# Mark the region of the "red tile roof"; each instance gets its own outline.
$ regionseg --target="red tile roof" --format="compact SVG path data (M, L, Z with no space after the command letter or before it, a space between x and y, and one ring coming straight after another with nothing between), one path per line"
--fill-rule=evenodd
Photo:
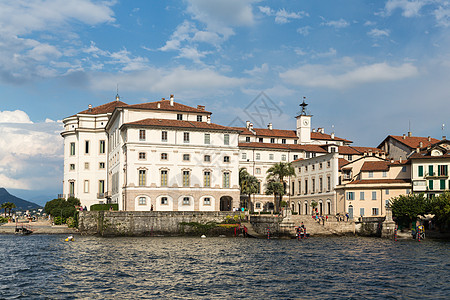
M365 147L353 146L349 146L352 148L361 153L371 153L369 152L375 153L379 153L384 152L381 149L373 147Z
M293 151L297 150L298 151L314 152L319 153L328 153L324 149L317 145L308 145L288 144L266 143L252 142L248 143L244 142L240 142L242 143L239 143L239 147L248 148L257 148L278 149L282 149L288 151L288 150Z
M338 150L339 154L348 155L361 155L362 153L356 150L352 147L348 146L338 146Z
M429 142L428 137L416 137L412 136L410 137L406 135L404 136L399 136L389 135L378 147L378 148L382 148L381 147L385 141L386 141L390 138L394 139L412 149L414 149L420 147L420 142L422 142L422 147L426 147L435 143L439 142L439 140L432 138L431 137Z
M366 161L368 162L364 162L363 166L361 168L361 172L366 171L385 171L389 170L389 162L387 161Z
M345 165L349 163L350 162L345 159L341 158L339 158L338 161L339 165L339 169L343 167Z
M349 143L352 143L352 141L337 137L332 138L331 135L325 134L326 133L315 132L311 132L311 139L316 140L332 140L341 141Z
M212 123L201 122L189 121L176 120L160 119L154 119L148 118L150 119L146 119L133 122L125 123L124 125L146 126L169 127L173 127L191 129L206 129L213 130L234 131L239 131L234 128L220 125Z
M406 183L410 183L410 180L408 179L374 179L368 180L370 179L366 179L362 180L357 180L347 183L350 184L387 184Z
M131 109L138 109L153 110L172 111L185 112L202 113L206 113L211 114L211 112L201 109L196 108L175 102L174 102L172 107L170 104L170 100L160 100L162 101L151 102L131 105L127 105L126 108ZM158 107L158 102L160 106L160 108L158 108Z
M77 114L87 114L92 115L101 114L112 113L116 107L128 106L127 105L127 104L121 101L114 101L95 107L94 107L90 110L88 109L80 112Z

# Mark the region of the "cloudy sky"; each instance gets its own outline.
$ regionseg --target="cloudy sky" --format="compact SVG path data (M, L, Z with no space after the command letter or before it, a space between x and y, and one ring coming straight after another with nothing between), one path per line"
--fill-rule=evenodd
M450 69L450 2L442 0L343 0L303 1L223 0L114 1L74 0L0 0L0 185L20 196L40 202L61 192L62 170L62 156L61 119L87 108L88 104L99 105L113 100L118 86L121 99L127 103L154 101L174 93L177 101L190 105L204 104L212 112L214 123L235 125L250 118L261 127L272 121L274 128L293 129L299 102L306 96L309 111L313 116L312 127L324 127L326 132L335 131L337 136L353 140L355 145L376 146L389 134L401 135L411 129L414 135L440 137L449 131L441 124L449 123Z

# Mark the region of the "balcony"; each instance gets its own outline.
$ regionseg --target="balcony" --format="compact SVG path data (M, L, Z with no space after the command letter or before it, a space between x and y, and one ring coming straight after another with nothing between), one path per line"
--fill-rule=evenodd
M97 193L97 199L104 199L105 197L105 193Z
M58 194L58 199L65 199L65 194Z
M424 180L414 180L413 183L413 191L419 191L417 192L427 191L428 187L427 186L427 182Z
M424 177L427 179L445 179L449 177L448 174L439 174L436 172L432 172L434 173L426 173Z

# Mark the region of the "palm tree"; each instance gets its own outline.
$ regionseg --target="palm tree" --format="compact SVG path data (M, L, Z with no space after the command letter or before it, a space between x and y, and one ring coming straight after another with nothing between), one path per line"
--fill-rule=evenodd
M274 178L270 178L267 183L266 186L266 192L265 190L266 195L270 195L273 194L274 196L275 211L279 213L279 206L280 200L282 196L284 193L284 187L282 183L278 180Z
M5 210L4 214L5 212L5 217L6 219L8 204L7 203L9 202L6 202L1 204L1 209L3 209Z
M270 168L267 171L267 176L268 180L277 181L282 185L283 191L284 192L280 193L279 201L276 201L276 211L279 212L279 204L282 200L283 195L286 194L284 178L287 177L293 176L295 175L295 171L290 162L286 163L281 162L275 164Z
M258 187L259 183L258 179L254 176L248 173L246 169L244 168L240 168L239 173L239 182L241 194L247 195L248 196L247 203L247 207L250 212L254 211L253 210L253 206L251 202L251 195L257 193L258 191Z
M1 205L1 209L5 209L5 218L7 215L7 210L8 212L9 217L11 214L11 210L17 207L16 206L14 203L8 202L6 202Z

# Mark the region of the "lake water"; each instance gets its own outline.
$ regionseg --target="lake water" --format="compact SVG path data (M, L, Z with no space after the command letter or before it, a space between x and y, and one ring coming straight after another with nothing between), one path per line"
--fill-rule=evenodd
M51 235L38 235L24 236L0 235L0 299L134 299L138 298L157 299L347 299L450 299L450 241L395 241L373 238L350 237L346 238L312 238L300 241L292 240L265 240L234 238L108 238L75 236L75 242L63 242L65 236Z

